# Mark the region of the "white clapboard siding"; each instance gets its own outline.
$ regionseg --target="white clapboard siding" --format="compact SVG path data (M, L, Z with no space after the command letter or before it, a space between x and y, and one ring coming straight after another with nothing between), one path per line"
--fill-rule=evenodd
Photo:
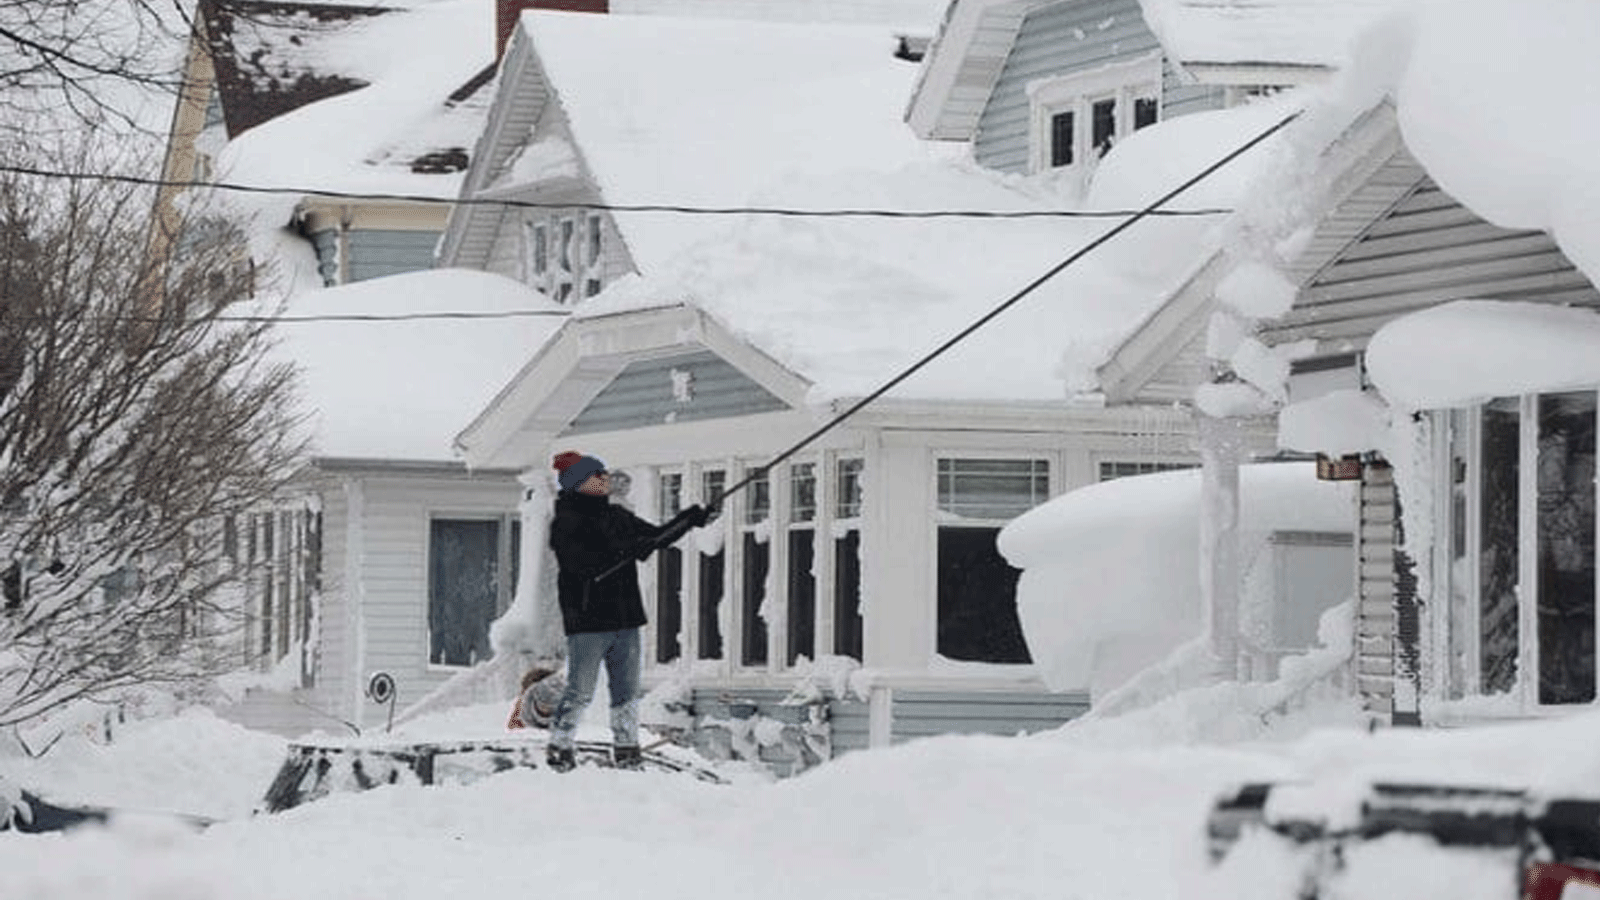
M1363 469L1359 506L1361 527L1356 537L1356 554L1359 566L1358 601L1354 632L1354 665L1358 695L1367 711L1386 717L1392 714L1396 655L1396 626L1393 558L1395 549L1395 493L1391 470L1386 465L1368 465Z

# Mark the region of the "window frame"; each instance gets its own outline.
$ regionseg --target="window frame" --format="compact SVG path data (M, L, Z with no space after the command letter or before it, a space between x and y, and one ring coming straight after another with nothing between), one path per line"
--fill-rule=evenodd
M1436 576L1433 594L1435 607L1444 611L1430 623L1431 663L1440 668L1443 700L1506 698L1526 715L1563 714L1600 702L1548 703L1540 700L1541 645L1539 629L1541 550L1539 476L1540 406L1544 397L1587 392L1596 400L1595 427L1600 428L1600 387L1583 388L1495 398L1467 407L1429 411L1427 420L1432 432L1432 462L1435 474L1431 507L1437 539L1433 541L1431 567ZM1516 641L1515 672L1508 690L1491 693L1483 692L1483 589L1485 494L1485 412L1488 405L1514 400L1517 416L1515 501ZM1598 578L1591 601L1596 635L1600 639L1600 582ZM1600 534L1600 484L1590 502L1595 506L1591 536ZM1595 540L1590 563L1600 573L1600 540ZM1600 654L1592 662L1600 696ZM1454 491L1458 478L1465 486L1461 492Z
M521 520L519 512L437 510L428 512L425 518L424 602L423 606L424 664L427 671L442 672L458 672L471 667L474 663L460 664L435 662L433 658L433 569L435 558L433 535L434 522L497 522L495 573L495 614L489 620L486 627L507 610L514 598L519 547L513 539L514 529L520 531Z
M1033 173L1085 171L1092 169L1102 154L1095 154L1092 140L1094 104L1110 100L1114 103L1112 137L1108 149L1135 131L1137 101L1154 99L1156 119L1151 124L1160 123L1165 112L1163 89L1163 61L1160 51L1134 59L1111 64L1087 71L1038 79L1027 84L1025 90L1029 103L1029 171ZM1055 115L1071 112L1073 116L1071 162L1054 165Z

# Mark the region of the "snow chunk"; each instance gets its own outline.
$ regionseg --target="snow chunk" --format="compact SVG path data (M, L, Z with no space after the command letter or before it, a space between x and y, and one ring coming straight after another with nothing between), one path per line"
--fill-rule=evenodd
M1297 286L1274 267L1258 262L1247 262L1234 269L1218 284L1215 294L1220 303L1244 315L1259 318L1275 318L1287 312L1291 307L1297 291Z
M1352 389L1340 389L1311 399L1290 404L1279 412L1278 446L1283 449L1341 455L1385 448L1389 442L1389 411L1387 406L1374 394Z
M1390 402L1412 409L1434 409L1468 405L1495 397L1592 386L1600 382L1600 316L1591 310L1502 301L1473 300L1453 302L1405 316L1382 327L1369 342L1366 361L1370 377Z

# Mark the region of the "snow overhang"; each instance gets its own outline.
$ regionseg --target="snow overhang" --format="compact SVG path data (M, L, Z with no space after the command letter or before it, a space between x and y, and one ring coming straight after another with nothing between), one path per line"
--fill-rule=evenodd
M1411 409L1440 409L1465 406L1500 397L1574 389L1593 389L1600 384L1600 312L1592 309L1492 300L1461 300L1406 315L1383 326L1370 338L1365 361L1372 381L1390 402Z

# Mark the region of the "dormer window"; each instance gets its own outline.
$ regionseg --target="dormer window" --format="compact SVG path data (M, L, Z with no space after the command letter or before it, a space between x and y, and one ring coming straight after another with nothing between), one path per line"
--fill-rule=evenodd
M1031 169L1036 172L1092 164L1108 152L1123 137L1160 119L1161 60L1158 54L1141 59L1074 74L1043 79L1028 84L1032 125L1030 140Z

